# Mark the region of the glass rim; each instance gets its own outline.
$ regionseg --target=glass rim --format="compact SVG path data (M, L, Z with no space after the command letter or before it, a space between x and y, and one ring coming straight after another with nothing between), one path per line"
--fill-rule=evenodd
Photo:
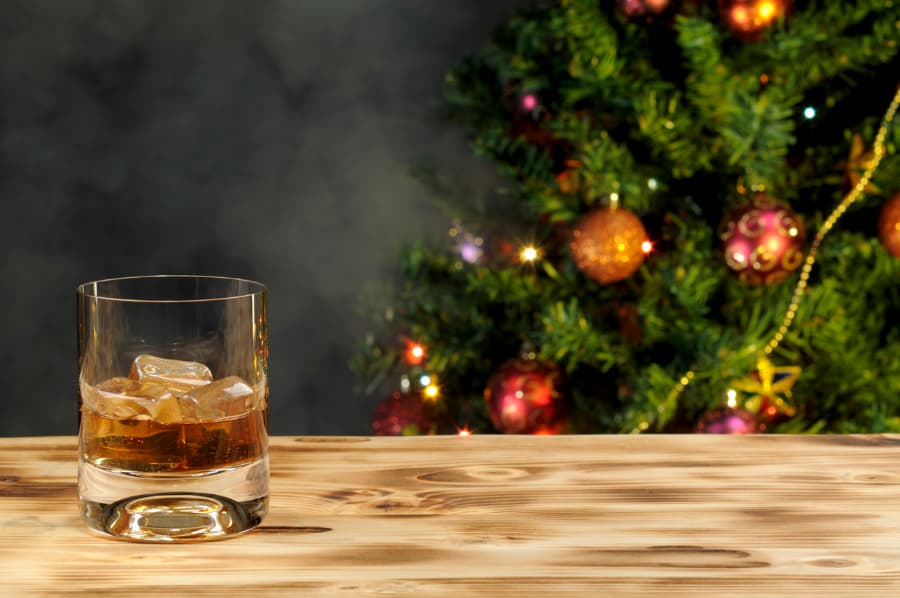
M173 274L158 274L154 275L137 275L100 279L79 284L76 289L77 294L93 299L115 302L130 303L195 303L236 300L261 295L267 291L267 287L258 281L237 277L209 275ZM97 286L103 283L109 283L138 280L150 280L152 279L187 279L240 282L246 283L251 287L256 287L249 292L218 297L210 297L175 299L144 299L124 297L115 297L103 295L98 291Z

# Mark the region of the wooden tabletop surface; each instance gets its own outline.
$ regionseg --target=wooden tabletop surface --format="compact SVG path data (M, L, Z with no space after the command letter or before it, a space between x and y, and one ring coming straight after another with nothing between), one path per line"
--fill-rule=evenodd
M683 436L431 437L390 438L280 437L271 440L271 512L258 530L232 539L201 544L145 545L94 537L86 531L76 507L76 440L72 437L0 438L0 595L122 596L155 595L216 596L508 596L761 597L900 596L900 436Z

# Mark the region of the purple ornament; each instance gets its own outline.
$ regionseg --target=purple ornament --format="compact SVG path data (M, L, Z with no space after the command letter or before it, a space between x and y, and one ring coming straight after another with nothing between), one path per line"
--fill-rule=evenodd
M745 409L724 407L707 411L699 420L696 429L697 433L710 434L753 434L758 432L759 426L755 417Z
M481 246L472 240L466 239L460 243L459 248L460 255L464 261L474 264L480 262L484 252Z

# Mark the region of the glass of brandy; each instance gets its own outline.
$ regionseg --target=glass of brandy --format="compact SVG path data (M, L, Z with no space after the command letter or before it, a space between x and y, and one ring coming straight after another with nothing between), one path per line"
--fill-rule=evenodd
M146 542L171 542L216 539L247 531L258 525L268 509L268 456L267 383L268 355L266 289L259 283L235 278L167 275L110 279L82 284L77 288L79 368L79 449L78 482L80 507L87 526L98 534Z

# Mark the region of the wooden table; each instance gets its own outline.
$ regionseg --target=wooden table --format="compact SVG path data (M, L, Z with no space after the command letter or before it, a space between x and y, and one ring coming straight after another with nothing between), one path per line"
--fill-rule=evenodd
M783 437L645 436L504 437L503 436L393 438L275 438L272 442L271 511L260 529L235 539L201 544L151 545L114 541L89 535L76 509L76 439L69 437L0 439L0 595L125 596L149 595L222 596L498 596L502 595L754 597L767 596L900 596L900 436Z

